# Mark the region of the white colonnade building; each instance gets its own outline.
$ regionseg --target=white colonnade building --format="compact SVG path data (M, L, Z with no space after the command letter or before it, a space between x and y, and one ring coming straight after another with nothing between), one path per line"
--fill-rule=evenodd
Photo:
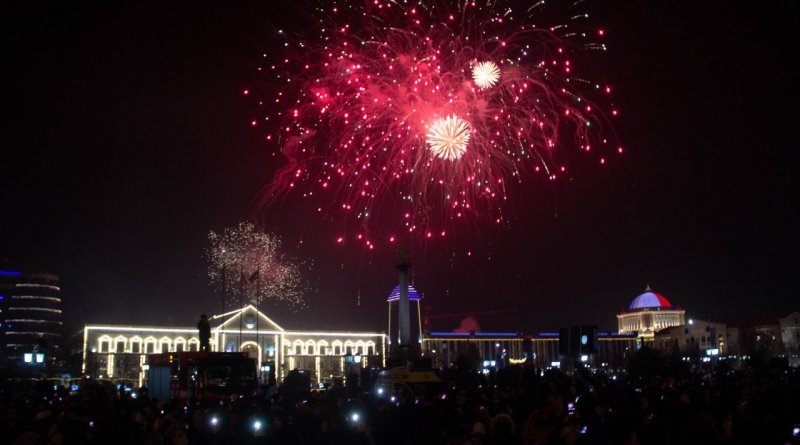
M293 331L284 329L251 304L243 308L210 317L211 331L211 351L244 352L255 358L263 380L273 376L279 383L293 368L309 371L313 381L320 382L343 375L347 369L371 366L386 366L387 338L384 333L369 332L313 331ZM84 376L142 385L147 371L146 354L199 350L198 330L195 326L173 327L92 324L83 328L82 372Z

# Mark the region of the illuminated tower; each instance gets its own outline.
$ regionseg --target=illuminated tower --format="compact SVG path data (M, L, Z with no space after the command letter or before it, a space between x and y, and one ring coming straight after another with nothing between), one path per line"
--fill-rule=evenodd
M57 275L38 273L26 273L8 270L0 270L0 319L2 338L0 345L6 365L19 364L25 355L35 352L44 352L47 361L54 359L54 354L61 336L62 316L59 280Z
M399 338L399 345L403 347L411 344L410 313L410 308L408 294L408 271L411 266L404 257L400 264L396 265L399 271L399 285L398 312Z
M416 358L419 347L419 341L421 341L421 334L416 342L412 342L411 333L410 298L410 286L408 282L408 272L411 267L406 251L399 251L400 263L396 266L399 272L399 282L397 286L390 296L389 301L389 308L390 312L389 321L389 337L391 343L391 307L394 295L396 295L398 318L399 335L397 339L397 343L392 345L394 359L396 360L399 365L408 365ZM420 319L421 315L419 305L419 295L417 294L416 301L417 299L418 329L421 329Z
M393 288L387 300L388 310L388 337L390 345L400 343L400 334L399 330L395 333L392 332L392 306L399 306L400 292L400 286L398 285ZM422 333L421 312L420 303L422 296L412 285L408 285L408 298L409 304L416 303L417 319L417 332L418 336L416 340L417 341L422 338ZM413 339L410 341L413 343Z

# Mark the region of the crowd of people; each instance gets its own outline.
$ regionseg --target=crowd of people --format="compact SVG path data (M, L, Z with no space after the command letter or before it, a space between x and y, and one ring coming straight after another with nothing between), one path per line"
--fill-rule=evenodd
M418 394L378 395L371 392L368 385L346 385L322 391L291 393L270 391L259 397L186 404L149 398L145 392L86 380L76 392L54 385L25 392L7 382L0 393L0 444L151 444L155 445L267 443L272 444L445 444L449 445L642 444L775 444L797 443L800 432L800 370L791 368L739 371L718 369L675 376L635 376L630 373L578 371L569 376L561 372L512 367L488 374L444 371L442 385L436 390Z

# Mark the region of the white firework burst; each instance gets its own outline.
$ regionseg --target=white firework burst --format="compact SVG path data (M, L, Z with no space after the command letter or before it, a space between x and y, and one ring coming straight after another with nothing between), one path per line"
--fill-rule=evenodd
M500 69L496 64L490 61L484 61L475 64L472 69L472 76L475 83L479 88L487 89L493 86L498 82L500 75Z
M453 115L438 119L431 126L427 135L427 142L431 151L438 157L450 160L455 160L460 158L466 151L467 145L470 138L470 127L465 121L458 117Z
M282 253L282 243L279 237L262 232L249 222L243 222L220 233L212 231L208 234L209 245L206 250L210 286L224 295L227 308L237 307L243 304L250 303L258 305L265 301L269 300L295 310L305 307L304 294L309 291L308 284L304 278L302 269L311 265L291 258Z

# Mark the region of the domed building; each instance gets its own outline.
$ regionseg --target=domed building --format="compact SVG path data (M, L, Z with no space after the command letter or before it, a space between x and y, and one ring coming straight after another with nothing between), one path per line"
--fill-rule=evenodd
M655 292L648 286L645 291L634 299L627 310L623 310L617 315L618 323L618 330L620 334L637 333L640 340L652 341L656 331L674 326L681 326L685 324L685 310L672 304L669 300L659 293Z

